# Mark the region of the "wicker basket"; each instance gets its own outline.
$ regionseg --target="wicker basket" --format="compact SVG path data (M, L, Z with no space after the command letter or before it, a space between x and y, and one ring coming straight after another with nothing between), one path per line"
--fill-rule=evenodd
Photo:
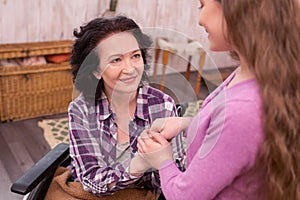
M67 61L63 63L47 64L27 66L18 66L0 67L0 121L24 119L67 112L68 105L72 99L72 93L73 87L70 66ZM70 53L72 44L72 41L56 41L52 42L41 42L17 44L4 44L0 45L0 59L11 58L17 58L35 56Z

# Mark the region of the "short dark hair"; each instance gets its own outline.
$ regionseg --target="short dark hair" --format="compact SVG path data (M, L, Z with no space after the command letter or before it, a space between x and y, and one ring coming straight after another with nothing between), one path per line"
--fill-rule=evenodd
M149 68L147 61L150 57L149 52L148 52L152 44L152 39L148 35L144 34L140 28L135 21L127 17L123 16L115 16L117 17L105 18L96 18L87 23L86 25L80 26L80 30L74 29L73 34L76 38L73 45L71 58L70 63L72 67L73 81L76 89L83 93L84 97L89 100L94 100L96 104L103 91L104 87L103 79L97 80L93 73L99 65L99 59L98 54L96 50L97 45L104 39L114 33L127 32L131 33L136 39L140 48L143 60L145 65L145 69ZM147 77L144 71L142 79L144 79Z

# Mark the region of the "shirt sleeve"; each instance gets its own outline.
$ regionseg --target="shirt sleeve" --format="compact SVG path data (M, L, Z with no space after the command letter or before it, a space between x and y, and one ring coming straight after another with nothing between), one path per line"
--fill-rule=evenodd
M182 171L186 170L185 169L185 162L184 164L185 158L185 152L183 144L183 132L182 132L179 134L174 138L173 138L171 142L173 150L173 158L178 168ZM174 117L178 116L177 109L175 104L173 104L173 108L171 114L170 112L170 116L165 116L168 117Z
M113 193L128 186L128 181L133 181L127 169L124 168L122 164L115 162L112 166L108 166L105 160L107 160L110 155L109 148L109 144L101 143L99 138L92 134L90 130L95 129L96 123L91 122L86 113L88 112L86 107L74 103L69 106L69 121L70 143L70 155L73 160L75 170L78 178L83 185L84 189L98 196L108 195ZM107 186L112 183L116 183L116 185L112 187ZM105 145L103 147L99 144Z
M152 122L156 119L160 118L164 118L178 116L176 105L173 99L167 95L163 94L165 95L163 101L159 100L159 103L153 105L151 113L151 122ZM173 157L175 164L179 169L180 171L184 171L185 167L184 160L185 162L185 151L183 145L182 139L183 133L181 133L172 139L171 143L173 150ZM161 185L159 174L156 170L150 174L147 175L148 179L149 177L151 178L151 182L153 187L157 187ZM151 111L151 106L150 109Z
M171 161L167 161L163 163L159 171L163 193L167 199L214 199L223 189L231 184L239 176L247 171L254 162L260 141L262 141L262 133L260 129L261 123L259 112L251 110L242 110L240 104L236 105L228 105L225 112L215 112L216 119L211 121L206 131L208 138L204 138L203 143L196 153L187 167L186 171L182 172L176 167L175 163ZM212 141L213 137L218 137L213 144L206 145ZM196 125L191 123L191 126Z

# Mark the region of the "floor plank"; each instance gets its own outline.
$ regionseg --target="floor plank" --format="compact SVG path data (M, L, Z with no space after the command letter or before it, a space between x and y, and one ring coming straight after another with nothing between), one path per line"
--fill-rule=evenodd
M2 134L0 134L0 159L2 162L4 169L6 169L8 177L9 177L12 182L18 179L23 173L22 169L21 168L17 163L17 162L4 138ZM3 131L0 132L1 133L3 133ZM1 190L0 192L2 192Z
M3 164L1 160L0 161L0 172L1 176L0 187L1 195L1 199L6 200L20 200L24 198L22 197L24 196L20 195L10 192L1 192L4 191L10 191L10 188L12 183Z
M33 166L35 162L32 159L29 153L22 142L13 142L8 144L9 147L12 152L12 153L16 160L18 165L21 168L22 172L26 172L28 170Z
M43 130L37 125L39 121L43 119L35 118L37 119L28 120L25 124L24 122L22 126L25 130L21 137L24 142L25 147L31 156L32 160L36 163L41 157L41 155L44 155L51 149L49 145L44 138L43 134ZM35 153L37 152L41 152L39 154ZM31 147L34 146L34 148Z

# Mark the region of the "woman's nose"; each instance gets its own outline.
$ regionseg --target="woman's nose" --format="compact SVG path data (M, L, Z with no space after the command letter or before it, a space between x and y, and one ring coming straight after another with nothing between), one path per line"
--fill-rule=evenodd
M200 8L198 15L198 25L202 27L204 26L204 23L203 23L206 19L207 18L205 12L203 12L204 10L204 8Z
M130 73L134 72L134 67L135 69L134 63L129 59L125 59L124 65L123 68L123 72Z
M203 22L202 17L200 12L198 19L198 24L199 26L203 26L202 20Z

